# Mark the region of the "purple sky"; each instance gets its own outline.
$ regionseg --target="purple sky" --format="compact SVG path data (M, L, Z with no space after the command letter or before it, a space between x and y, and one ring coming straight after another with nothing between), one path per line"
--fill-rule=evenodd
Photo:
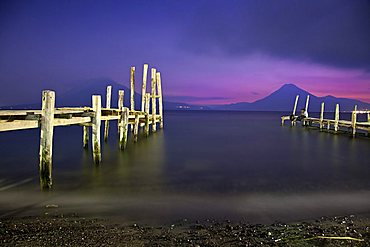
M142 63L146 62L157 67L161 71L165 97L171 100L199 104L218 104L244 101L251 102L264 97L286 83L292 83L319 96L329 95L354 98L370 102L370 1L324 0L310 1L290 0L276 1L272 0L178 1L153 1L66 1L12 1L1 0L0 5L0 105L34 102L40 98L41 90L46 88L55 89L59 94L92 79L109 78L128 86L130 65L137 65L137 78L141 78Z

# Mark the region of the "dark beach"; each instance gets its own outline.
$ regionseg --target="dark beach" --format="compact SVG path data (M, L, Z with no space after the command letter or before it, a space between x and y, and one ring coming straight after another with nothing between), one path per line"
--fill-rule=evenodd
M38 217L8 218L0 219L0 242L2 246L370 246L370 217L363 216L322 217L318 219L300 222L295 222L287 224L278 222L269 225L253 224L238 222L208 220L189 222L186 218L167 225L147 225L118 223L103 219L84 218L76 215L47 215Z

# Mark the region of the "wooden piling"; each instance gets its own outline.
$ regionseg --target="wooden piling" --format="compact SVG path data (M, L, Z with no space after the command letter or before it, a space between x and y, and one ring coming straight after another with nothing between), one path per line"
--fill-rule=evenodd
M370 112L368 113L367 114L367 122L370 123ZM368 136L370 136L370 130L369 128L367 135Z
M101 96L99 95L93 95L92 98L92 107L94 112L94 116L92 120L92 145L93 159L95 164L99 164L101 161L101 147L100 138L101 118Z
M152 68L151 72L151 76L152 96L151 94L152 100L152 132L156 132L156 69L154 68Z
M145 96L146 92L147 76L148 68L148 64L144 64L143 69L143 77L142 92L141 97L142 95L141 106L141 111L143 111L144 113L145 107Z
M89 127L87 126L83 126L83 148L87 149L88 148L89 132Z
M140 116L139 115L135 115L134 130L133 134L134 138L134 142L137 142L138 140L139 123Z
M353 112L352 110L351 128L352 126L352 135L354 138L356 134L356 130L357 114L357 105L355 105L354 110Z
M339 119L339 104L336 104L335 117L334 129L336 133L338 131Z
M298 102L299 96L300 95L296 95L295 101L292 114L293 115L295 116Z
M111 94L112 86L107 86L106 91L106 109L110 109L111 105ZM106 143L108 139L109 129L109 122L107 119L105 122L104 140Z
M121 110L122 112L124 105L124 90L119 90L118 93L118 110ZM120 121L118 121L118 134L120 131Z
M41 130L40 135L39 167L40 177L40 184L42 189L48 189L52 187L52 157L53 135L54 118L55 98L55 91L46 90L42 92L42 106L40 126Z
M295 101L292 113L293 116L297 116L295 115L296 113L297 105L298 103L299 95L296 95ZM295 125L295 121L291 121L291 126L294 126Z
M310 96L308 95L307 94L305 109L305 113L307 113L307 118L308 116L308 110L309 100Z
M130 72L130 106L131 111L134 111L135 109L135 103L134 99L135 91L135 67L131 67Z
M141 100L141 111L144 112L145 112L145 99L147 84L147 78L148 68L148 64L144 64L143 69L143 81L142 85ZM140 127L146 126L145 125L145 123L140 123Z
M150 115L149 113L150 107L150 95L151 94L147 93L145 95L145 114L146 112L145 119L145 126L144 130L145 136L149 136L149 131L150 123L149 119Z
M162 130L163 126L163 105L162 92L161 81L161 77L160 72L157 72L156 75L157 86L158 96L159 109L160 123L160 127Z
M126 149L128 133L128 127L129 113L129 109L126 107L121 111L120 115L119 124L120 128L119 135L119 145L121 150L122 150Z
M321 103L320 119L320 130L324 129L323 128L323 124L324 114L324 102Z

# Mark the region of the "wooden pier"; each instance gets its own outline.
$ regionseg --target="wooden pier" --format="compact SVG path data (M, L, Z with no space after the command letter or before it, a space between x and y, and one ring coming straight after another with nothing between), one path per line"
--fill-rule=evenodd
M118 90L118 105L117 109L111 108L111 97L112 87L108 86L106 90L106 98L105 107L102 106L101 95L92 95L92 102L91 106L76 107L69 107L55 108L55 92L50 90L44 90L42 93L42 106L41 110L0 110L0 132L27 129L40 128L39 166L40 184L42 189L50 189L52 186L52 164L53 142L53 133L54 127L76 125L81 126L83 130L82 137L82 148L88 148L90 128L92 138L91 143L93 160L95 164L99 165L102 159L101 154L101 124L103 120L105 124L104 133L104 140L107 141L109 133L109 121L118 120L119 149L125 150L128 138L128 130L130 126L133 133L134 142L138 142L139 126L144 127L145 136L149 136L151 124L152 132L156 132L158 123L160 128L163 128L163 105L161 81L161 74L152 67L151 74L151 93L147 93L146 82L147 79L148 65L144 63L143 74L143 80L141 109L136 111L134 98L135 92L135 67L131 67L130 80L130 107L124 105L124 90ZM150 113L150 101L152 104L152 110ZM157 114L157 101L159 110Z
M340 120L340 108L339 104L336 104L335 113L334 119L324 119L324 113L325 103L321 102L320 117L318 118L309 117L308 115L309 95L307 95L305 108L304 110L307 115L301 121L303 126L313 126L317 127L321 130L333 130L333 133L338 133L339 130L343 130L348 132L354 137L356 136L356 132L359 130L364 131L369 137L370 131L370 110L357 110L357 105L355 105L353 111L351 111L351 120ZM295 99L292 115L288 116L281 116L281 124L284 125L284 122L288 120L291 122L291 126L296 126L298 116L296 115L296 111L299 95L297 95ZM366 113L367 117L367 121L358 121L357 115Z

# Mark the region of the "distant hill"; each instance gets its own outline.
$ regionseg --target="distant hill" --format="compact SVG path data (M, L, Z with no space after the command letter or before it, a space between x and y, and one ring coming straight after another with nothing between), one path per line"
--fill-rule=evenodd
M59 94L56 91L56 106L58 107L69 106L73 107L82 106L90 106L91 104L93 94L102 95L102 104L104 108L106 99L106 87L111 84L112 88L112 96L111 107L117 108L118 102L118 90L125 90L124 103L125 107L130 105L130 90L129 88L110 79L104 78L85 81L83 84L78 84L77 86L70 90L65 93ZM164 100L163 104L164 110L197 110L204 108L201 106L197 106L184 103L176 102L170 102L165 100L165 94L163 95ZM41 109L41 98L39 103L24 104L20 105L6 106L0 108L2 109L8 109L12 108L17 109ZM135 109L141 109L141 94L135 92Z
M251 103L243 102L233 104L204 106L198 105L194 105L183 103L166 101L166 95L164 92L164 110L219 110L242 111L291 111L293 107L296 95L300 95L297 111L305 107L306 96L310 94L309 108L309 112L319 112L321 102L325 102L325 111L335 111L335 104L340 103L340 111L352 111L355 104L360 109L370 109L370 104L358 100L343 98L337 98L333 96L318 97L300 88L293 84L286 84L266 97ZM125 90L125 99L124 106L130 106L130 92L129 88L123 85L106 78L90 80L84 83L80 83L74 88L63 94L56 93L56 106L60 107L65 106L91 106L91 96L94 94L102 95L102 103L105 107L106 89L107 85L112 85L112 107L117 107L118 95L118 90ZM39 103L27 104L4 107L0 109L7 109L11 108L18 109L41 109L41 98ZM141 94L135 92L135 108L140 110L141 104Z
M334 111L336 103L340 104L340 111L349 111L354 109L354 105L358 105L358 109L370 109L370 104L368 103L357 100L344 98L337 98L333 96L318 97L300 88L293 84L285 84L279 89L262 99L256 101L252 103L244 102L237 103L233 104L221 105L214 105L209 107L214 110L228 110L251 111L291 111L293 107L296 95L300 95L297 110L304 108L307 95L310 95L310 98L308 111L315 112L320 112L321 102L325 102L325 111Z

